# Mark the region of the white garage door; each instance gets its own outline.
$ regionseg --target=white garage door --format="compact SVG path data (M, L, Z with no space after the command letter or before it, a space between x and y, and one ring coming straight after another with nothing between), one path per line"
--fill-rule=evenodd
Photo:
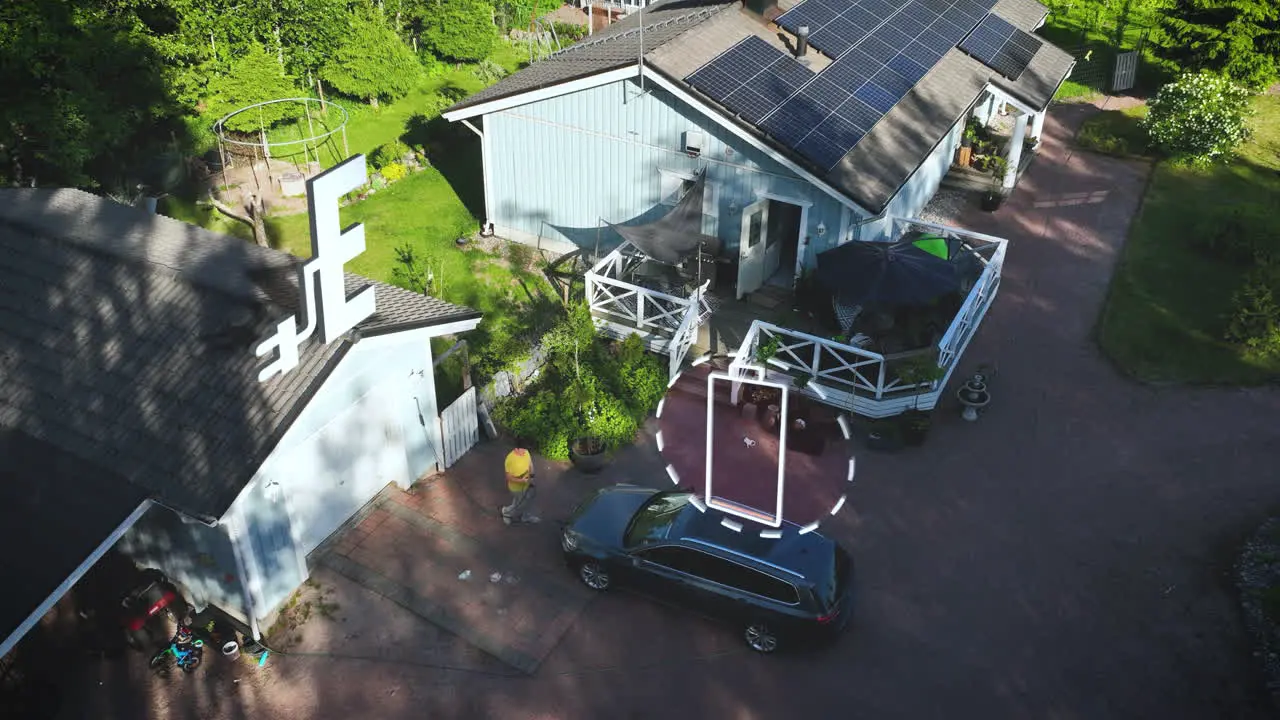
M308 554L391 481L407 487L409 480L403 433L395 412L403 398L396 397L398 384L390 383L367 395L289 453L278 467L288 474L290 513L302 551Z

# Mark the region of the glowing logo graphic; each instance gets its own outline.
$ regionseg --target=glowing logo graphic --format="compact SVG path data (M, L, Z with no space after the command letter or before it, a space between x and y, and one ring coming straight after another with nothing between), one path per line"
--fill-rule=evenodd
M277 357L259 372L258 379L264 382L297 366L299 362L298 348L314 333L318 323L323 343L329 344L373 314L376 308L374 288L370 287L349 298L345 295L344 264L362 253L366 247L363 225L356 224L344 230L340 226L339 205L340 197L366 184L366 162L363 155L357 155L308 181L308 203L313 257L300 267L305 325L299 332L296 316L290 316L278 324L274 335L257 346L256 355L262 358L277 350Z

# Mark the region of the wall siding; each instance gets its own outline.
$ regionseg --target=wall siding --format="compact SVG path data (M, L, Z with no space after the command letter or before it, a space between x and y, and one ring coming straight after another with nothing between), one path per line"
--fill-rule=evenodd
M248 615L244 600L242 580L238 571L230 539L224 526L213 527L194 521L185 521L175 512L159 505L153 505L146 513L120 540L117 547L141 566L159 569L177 583L189 600L199 608L212 603L247 622Z
M689 174L706 167L710 186L704 206L703 232L721 237L727 254L735 255L740 232L741 209L765 193L809 202L807 265L817 253L836 245L844 205L651 83L642 94L636 80L626 80L485 115L484 128L488 145L490 207L498 233L511 239L557 249L594 248L598 237L602 247L610 247L620 240L608 230L599 230L601 219L616 223L637 223L662 217L671 207L662 203L662 170ZM693 159L681 152L685 131L700 130L704 138L701 156ZM816 229L821 222L828 231L819 238Z
M298 542L300 526L313 518L298 516L308 507L328 499L302 495L332 483L318 481L314 474L324 467L343 468L361 467L363 458L381 449L370 445L379 439L366 437L357 442L350 438L337 439L314 450L309 442L331 422L369 396L377 399L380 414L398 421L408 472L405 485L436 467L439 440L429 328L363 340L352 347L237 500L231 512L240 512L245 528L248 572L255 576L252 588L256 614L262 620L308 576ZM289 455L301 447L316 463L302 463ZM333 502L350 502L352 498L334 498Z

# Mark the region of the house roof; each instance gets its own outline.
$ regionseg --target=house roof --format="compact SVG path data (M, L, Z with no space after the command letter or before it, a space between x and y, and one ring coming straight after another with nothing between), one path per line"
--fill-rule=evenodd
M264 383L256 379L263 362L253 351L282 318L299 310L295 257L75 190L0 189L0 334L8 341L0 352L0 428L16 429L103 472L114 473L156 500L197 518L221 517L353 341L350 337L324 345L315 336L299 349L299 366ZM348 274L347 293L369 285L376 287L377 313L356 326L360 336L479 318L477 311ZM4 507L0 523L7 522L10 508Z
M5 591L0 594L0 656L7 646L20 639L24 624L49 599L58 594L58 589L120 527L125 524L147 497L146 491L112 472L90 464L17 429L0 426L0 507L4 516L0 524L0 567L4 567Z
M786 53L790 51L778 30L733 2L721 0L663 0L644 12L644 59L646 66L660 73L800 165L867 210L881 212L990 82L1036 110L1045 109L1074 62L1073 57L1046 41L1017 81L1009 81L986 65L953 47L833 168L818 168L799 154L698 91L685 81L686 76L752 34ZM640 54L638 13L599 34L540 61L448 109L453 112L637 63ZM1032 31L1048 15L1045 6L1035 0L999 0L991 11L1023 30ZM813 50L806 58L810 69L819 73L831 60ZM798 3L783 1L784 10Z

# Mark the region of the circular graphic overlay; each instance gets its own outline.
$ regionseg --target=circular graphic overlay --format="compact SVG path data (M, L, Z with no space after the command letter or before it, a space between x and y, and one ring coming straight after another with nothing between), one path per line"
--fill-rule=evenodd
M705 355L673 380L657 411L659 431L655 439L672 483L693 490L700 510L719 513L725 526L739 532L757 533L764 538L780 538L785 526L798 526L801 533L812 532L846 505L857 466L849 439L849 422L837 410L799 392L786 374L766 372L763 368L708 361ZM811 392L819 395L821 389L810 384Z

